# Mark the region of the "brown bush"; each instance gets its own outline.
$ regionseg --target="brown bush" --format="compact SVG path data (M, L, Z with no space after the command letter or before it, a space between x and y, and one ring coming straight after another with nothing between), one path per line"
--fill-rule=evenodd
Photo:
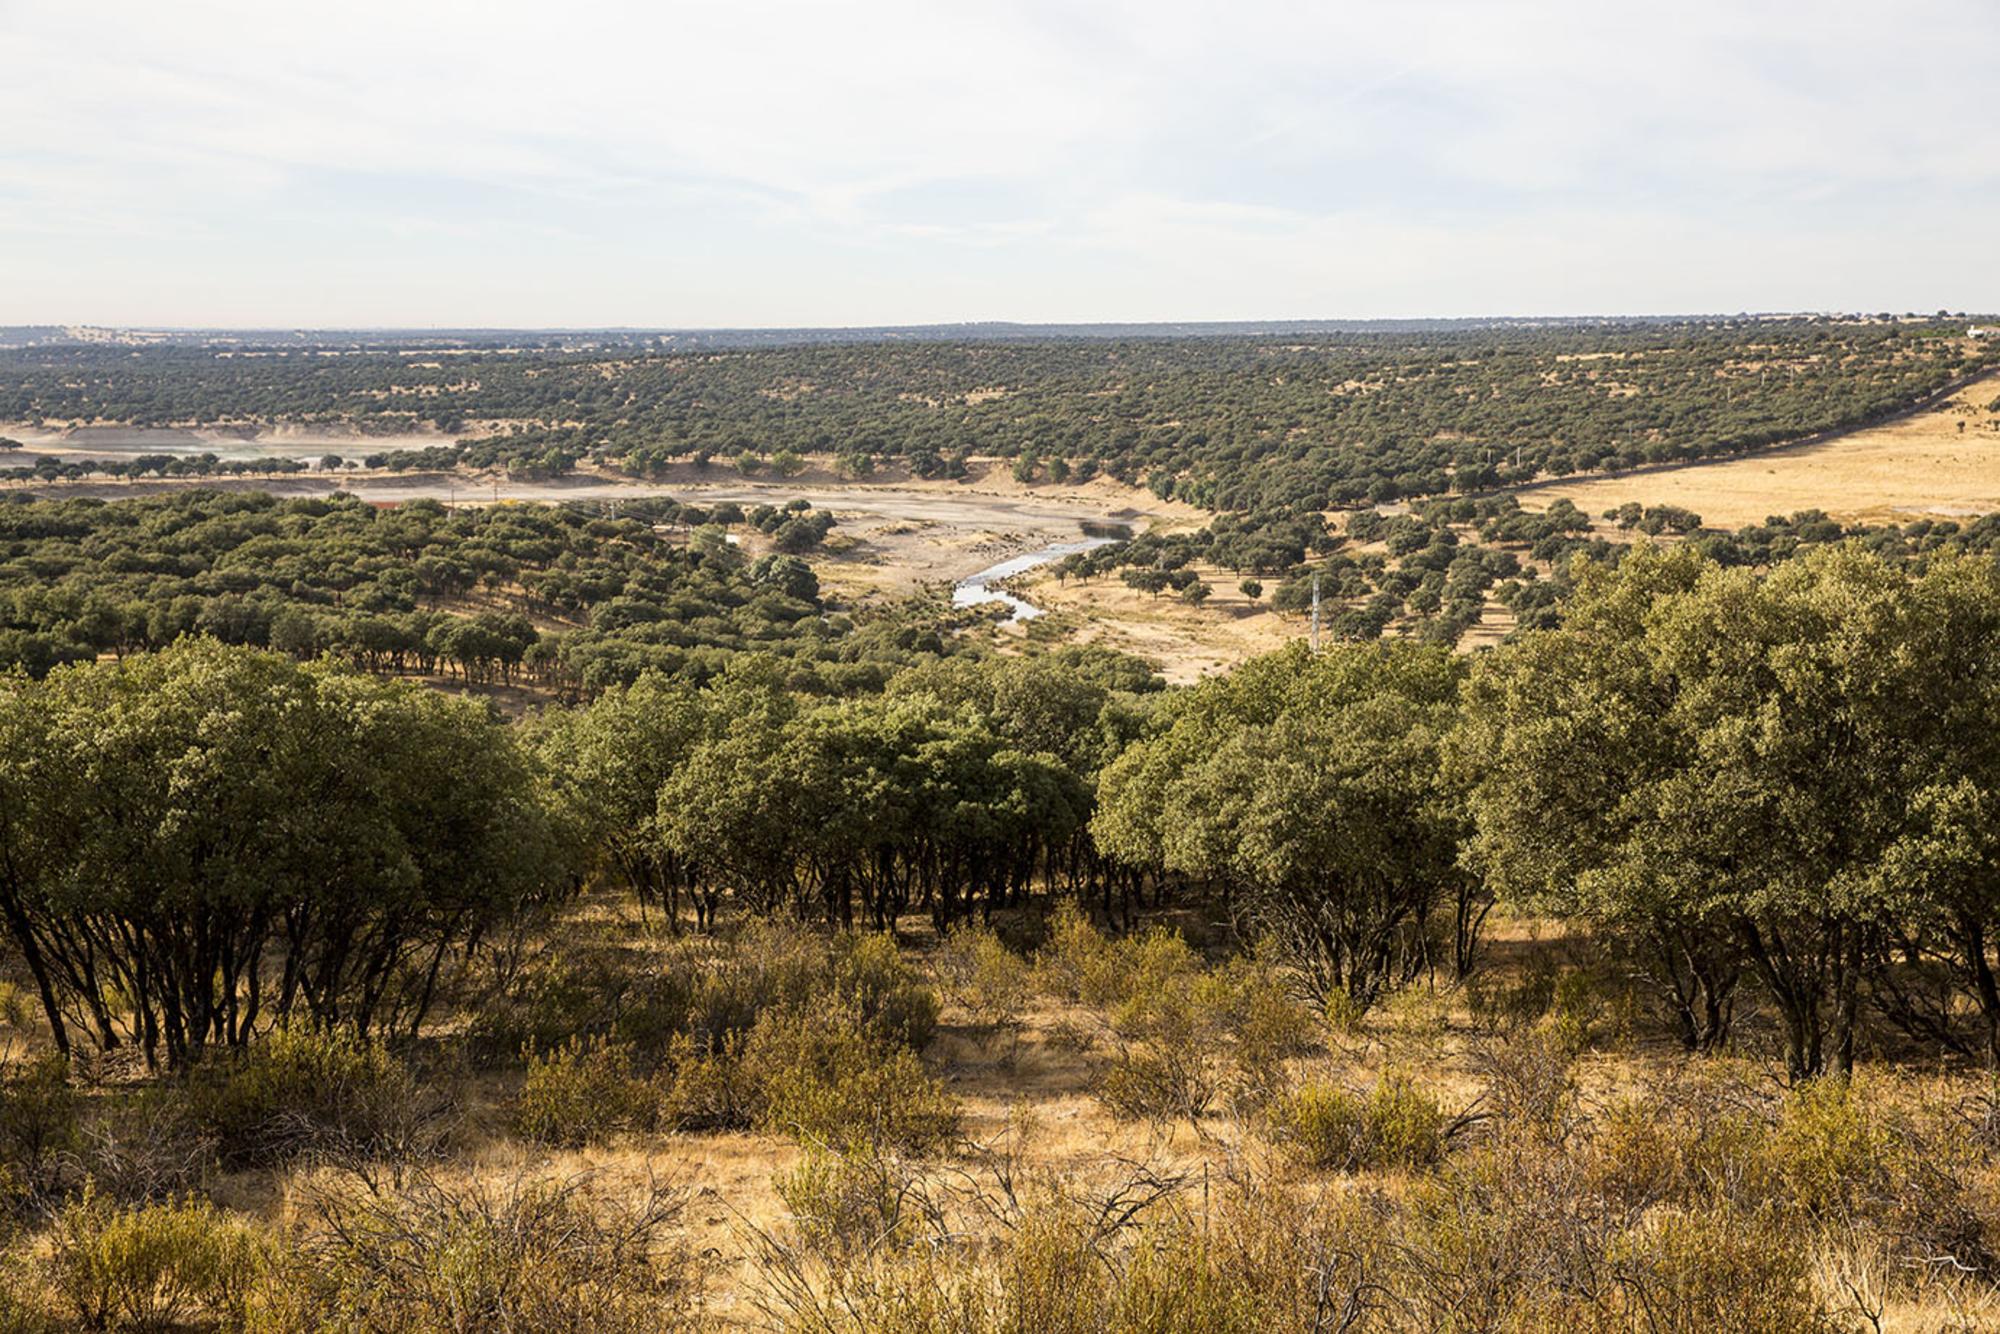
M473 1330L545 1331L549 1334L629 1334L698 1329L708 1263L693 1251L680 1232L689 1192L657 1181L638 1192L600 1190L590 1175L547 1177L519 1173L455 1185L421 1169L393 1185L345 1173L314 1181L305 1189L302 1224L271 1302L284 1313L269 1320L273 1330L365 1329L390 1334L452 1334Z

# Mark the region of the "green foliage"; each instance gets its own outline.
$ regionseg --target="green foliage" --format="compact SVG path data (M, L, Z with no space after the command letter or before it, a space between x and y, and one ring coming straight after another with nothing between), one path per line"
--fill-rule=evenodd
M651 1122L655 1100L648 1084L634 1077L630 1048L601 1038L574 1038L547 1054L526 1053L527 1076L515 1105L514 1120L518 1132L535 1143L558 1148L579 1148L604 1142L617 1132Z
M1275 338L932 340L763 347L465 350L430 368L388 347L324 357L225 357L205 348L51 345L0 352L0 368L21 416L163 425L251 419L350 423L365 433L501 420L502 433L372 460L393 467L503 466L532 475L562 471L587 454L649 476L678 461L765 451L781 476L839 440L847 451L905 460L921 475L949 474L966 453L1066 461L1214 509L1246 510L1277 503L1317 509L1489 488L1534 477L1724 454L1868 420L1948 383L1972 367L1958 339L1923 336L1940 328L1810 319L1297 331ZM114 463L120 473L185 472L222 465L157 456ZM45 476L88 472L56 460Z
M648 667L703 678L719 670L721 656L751 646L795 649L810 658L831 652L836 634L820 617L816 582L789 566L744 571L735 548L677 544L653 526L673 502L628 504L616 519L591 507L530 505L452 511L423 500L386 512L354 498L280 500L263 494L199 492L121 501L15 501L0 506L0 651L39 674L64 659L166 647L183 634L197 633L310 659L326 651L375 672L448 672L472 682L506 682L522 677L569 690L632 680ZM792 538L816 546L831 518L817 516ZM569 623L570 629L540 632L530 618Z
M959 1106L911 1049L866 1034L857 1014L830 1008L817 1014L766 1018L749 1036L741 1058L760 1091L759 1128L825 1146L874 1145L920 1154L940 1148L958 1131Z
M369 1156L416 1151L442 1111L440 1100L380 1043L346 1030L320 1030L297 1026L278 1030L239 1053L213 1057L194 1073L188 1095L196 1125L219 1145L229 1166L267 1165L306 1153Z
M67 1311L86 1329L170 1332L196 1319L233 1323L241 1320L268 1264L268 1245L250 1225L230 1218L205 1201L190 1199L120 1208L89 1192L55 1216L46 1263L48 1281Z
M1406 1076L1392 1073L1379 1080L1364 1096L1327 1084L1304 1084L1279 1098L1268 1111L1272 1134L1295 1160L1308 1167L1350 1171L1427 1167L1442 1158L1449 1119L1435 1099Z
M1007 903L1073 848L1091 809L1090 775L1108 702L1106 690L1055 667L938 664L904 674L888 694L813 707L795 697L736 700L660 788L652 824L659 858L676 866L703 914L728 894L759 914L780 909L883 930L923 899L942 928L980 904Z
M1655 957L1691 1044L1725 1021L1735 973L1752 971L1779 1012L1792 1076L1850 1069L1870 932L1888 923L1919 932L1933 909L1955 916L1938 949L1981 1015L1985 1047L2000 1043L2000 1007L1979 986L1996 908L1988 888L2000 845L1987 837L2000 757L1985 741L2000 710L1993 657L2000 642L2000 574L1990 562L1940 558L1916 577L1854 548L1821 548L1762 577L1717 567L1693 551L1635 552L1613 572L1588 572L1563 631L1533 638L1479 666L1454 752L1478 818L1468 856L1499 890L1544 910L1581 913L1635 940L1634 952ZM1953 1036L1949 1019L1926 1015L1890 989L1891 1016Z
M1456 865L1465 819L1441 766L1440 742L1454 719L1462 665L1448 653L1406 645L1339 648L1314 657L1302 645L1246 664L1230 676L1204 683L1183 698L1163 734L1130 747L1104 772L1092 832L1100 847L1126 863L1230 885L1251 900L1258 922L1318 1001L1341 989L1362 1009L1442 951L1468 961L1481 911L1481 896Z
M559 894L570 854L514 737L471 701L192 639L159 653L69 668L0 693L0 855L7 932L47 1000L45 1017L59 1045L136 1043L149 1059L181 1064L208 1044L245 1044L262 1024L299 1019L366 1030L415 1027L436 998L437 986L487 932ZM258 969L287 984L253 987Z

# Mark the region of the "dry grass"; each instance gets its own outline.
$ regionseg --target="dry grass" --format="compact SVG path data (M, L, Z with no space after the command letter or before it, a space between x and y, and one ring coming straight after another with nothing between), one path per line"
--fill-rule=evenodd
M2000 414L1990 410L2000 392L2000 376L1990 376L1925 413L1818 444L1769 450L1747 457L1629 476L1555 482L1518 492L1522 505L1536 510L1566 498L1592 517L1628 501L1679 505L1699 513L1710 527L1734 528L1807 509L1821 509L1841 521L1906 522L1917 516L1963 517L2000 511Z
M1268 599L1279 580L1265 578L1266 596L1253 604L1237 587L1244 576L1199 563L1190 566L1213 589L1208 601L1197 609L1170 593L1154 596L1126 585L1115 574L1083 582L1057 583L1053 576L1043 575L1030 584L1029 600L1049 610L1069 614L1079 621L1077 641L1099 643L1152 660L1170 683L1185 684L1225 670L1252 657L1270 652L1308 633L1305 619L1272 612Z
M1202 1233L1241 1227L1244 1182L1255 1182L1271 1206L1325 1212L1360 1228L1353 1245L1390 1247L1367 1264L1386 1265L1397 1248L1453 1241L1426 1212L1476 1198L1521 1226L1581 1226L1590 1220L1561 1205L1562 1189L1614 1200L1647 1193L1678 1170L1656 1109L1746 1106L1775 1118L1788 1103L1751 1031L1738 1055L1689 1061L1644 1014L1620 1002L1615 977L1595 965L1591 941L1559 924L1501 913L1491 924L1485 969L1471 988L1413 986L1351 1024L1316 1021L1312 1049L1279 1060L1275 1086L1317 1088L1334 1108L1364 1108L1383 1125L1364 1144L1389 1144L1415 1093L1425 1145L1441 1133L1443 1154L1369 1151L1356 1171L1328 1170L1290 1144L1256 1100L1224 1095L1196 1122L1118 1118L1100 1095L1101 1075L1118 1050L1115 990L1132 968L1078 972L1074 990L1054 968L999 1005L952 974L951 955L919 920L903 923L908 949L941 982L946 1001L924 1061L960 1105L962 1140L932 1158L891 1163L921 1190L950 1191L977 1180L991 1196L998 1171L1063 1183L1073 1199L1113 1193L1137 1180L1180 1182L1171 1207ZM519 1180L580 1181L605 1200L642 1203L667 1182L687 1201L673 1221L671 1244L700 1263L707 1289L701 1328L767 1328L772 1242L801 1235L779 1186L810 1152L787 1135L630 1130L583 1149L546 1148L523 1141L512 1122L522 1075L515 1070L454 1075L459 1110L446 1159L422 1170L444 1192ZM1853 1309L1851 1288L1881 1293L1880 1330L1989 1329L2000 1310L1986 1281L1902 1268L1869 1230L1776 1233L1752 1204L1686 1212L1672 1201L1642 1208L1618 1244L1654 1247L1633 1264L1692 1264L1714 1238L1744 1235L1746 1245L1783 1245L1830 1308ZM1856 1080L1868 1116L1916 1118L1979 1105L1993 1087L1981 1073L1902 1069L1877 1052ZM301 1164L230 1171L207 1185L219 1205L280 1230L311 1226L317 1168ZM679 947L643 929L629 912L600 900L581 903L563 933L569 951L623 950L632 966ZM1813 1150L1781 1161L1791 1198L1861 1189L1858 1173ZM1520 1008L1539 977L1590 971L1602 985L1542 1012ZM967 1265L1015 1242L1018 1221L995 1217L980 1241L962 1238ZM1978 1208L2000 1199L2000 1174L1985 1154L1962 1171ZM1511 1184L1481 1174L1508 1170L1513 1156L1548 1180ZM1920 1227L1936 1201L1901 1200ZM1853 1154L1836 1118L1826 1143ZM1804 1121L1807 1149L1827 1133Z

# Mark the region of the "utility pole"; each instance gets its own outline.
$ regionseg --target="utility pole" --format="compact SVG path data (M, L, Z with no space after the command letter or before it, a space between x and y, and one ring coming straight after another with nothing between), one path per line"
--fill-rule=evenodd
M1320 575L1317 571L1313 574L1311 620L1311 637L1310 644L1311 652L1316 655L1320 648L1321 604Z

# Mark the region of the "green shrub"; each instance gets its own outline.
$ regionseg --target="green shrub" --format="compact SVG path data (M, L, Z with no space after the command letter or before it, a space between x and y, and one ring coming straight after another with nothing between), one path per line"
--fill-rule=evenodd
M1093 927L1085 913L1073 902L1067 900L1058 905L1050 921L1047 935L1034 959L1033 976L1036 984L1045 992L1062 1000L1099 1005L1108 1004L1121 994L1122 986L1118 974L1119 962L1110 941Z
M1844 1220L1857 1214L1867 1198L1880 1195L1889 1172L1887 1136L1877 1114L1846 1080L1820 1079L1805 1084L1790 1096L1769 1142L1770 1164L1787 1201L1812 1217Z
M269 1247L251 1226L228 1217L206 1202L191 1198L129 1207L114 1207L87 1188L83 1197L56 1215L45 1269L51 1286L66 1309L86 1328L160 1331L178 1328L197 1318L220 1322L240 1320L266 1266Z
M1302 1165L1320 1169L1353 1170L1428 1166L1442 1158L1448 1118L1435 1099L1399 1074L1386 1075L1364 1096L1325 1084L1306 1084L1277 1099L1268 1111L1273 1137Z
M553 1048L574 1035L607 1032L615 1022L632 982L612 962L600 957L586 956L581 960L551 952L530 960L499 993L482 998L471 1018L464 1041L472 1061L484 1066L502 1065L517 1059L523 1050Z
M1268 1092L1278 1075L1280 1061L1305 1043L1310 1023L1302 1010L1284 1010L1285 1001L1272 995L1273 976L1256 967L1203 971L1182 939L1156 930L1117 944L1123 996L1108 1018L1118 1051L1098 1078L1098 1095L1115 1115L1131 1119L1200 1121L1230 1080L1232 1055L1252 1092Z
M1222 1023L1234 1040L1234 1060L1238 1077L1240 1104L1261 1105L1277 1092L1286 1076L1286 1061L1308 1054L1321 1045L1321 1029L1311 1010L1300 1002L1276 967L1262 960L1232 962L1219 973L1214 1003L1222 1007Z
M1033 980L1029 964L1007 946L994 931L986 927L962 926L951 934L937 953L934 965L946 995L971 1015L975 1022L995 1029L1015 1025L1031 994Z
M748 1033L766 1011L802 1009L832 990L828 941L793 923L761 920L748 923L733 938L678 942L636 986L635 1000L617 1024L618 1033L646 1055L664 1054L675 1038L685 1035L711 1050Z
M191 1093L200 1125L220 1147L225 1162L233 1166L271 1163L305 1152L377 1154L411 1152L428 1147L445 1110L433 1087L423 1085L380 1043L343 1030L282 1029L238 1055L214 1058L196 1073Z
M527 1076L514 1108L516 1130L531 1141L556 1148L577 1148L607 1140L615 1133L652 1121L654 1098L649 1085L633 1076L631 1048L602 1038L573 1038L545 1055L527 1052Z
M909 1182L900 1162L892 1156L865 1148L840 1153L816 1145L810 1146L792 1168L776 1177L774 1188L791 1213L793 1227L806 1247L838 1261L888 1248L907 1237L910 1221L902 1214Z
M843 931L828 937L785 922L752 922L728 941L684 942L665 955L655 969L627 985L609 1028L645 1059L663 1059L677 1037L686 1036L711 1050L748 1033L766 1013L803 1013L835 1006L847 1009L869 1028L892 1040L922 1049L935 1033L937 998L887 935Z
M929 1045L935 1033L938 1011L937 999L888 934L843 932L834 937L830 949L830 984L824 996L813 996L810 1003L816 1006L827 1000L850 1009L868 1030L920 1052Z
M753 1074L742 1061L748 1035L727 1036L715 1050L698 1043L685 1034L674 1038L657 1079L659 1087L658 1121L665 1127L682 1131L702 1132L750 1129L756 1122L765 1101Z
M837 1149L867 1144L923 1154L945 1143L958 1130L959 1108L912 1050L863 1031L852 1016L834 1012L811 1016L769 1017L753 1032L744 1049L743 1064L760 1093L759 1127Z

